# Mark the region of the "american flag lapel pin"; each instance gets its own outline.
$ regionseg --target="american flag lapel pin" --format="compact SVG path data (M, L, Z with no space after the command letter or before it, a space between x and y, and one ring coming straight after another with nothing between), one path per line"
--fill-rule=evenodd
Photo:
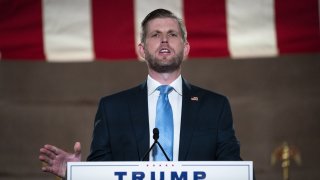
M191 101L198 101L200 99L196 96L192 96L191 99Z

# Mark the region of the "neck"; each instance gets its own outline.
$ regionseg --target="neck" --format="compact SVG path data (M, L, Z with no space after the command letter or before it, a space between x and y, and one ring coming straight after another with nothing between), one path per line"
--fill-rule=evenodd
M180 76L181 72L181 70L179 69L175 71L168 73L159 73L150 69L149 70L149 75L155 80L164 85L168 85L178 78Z

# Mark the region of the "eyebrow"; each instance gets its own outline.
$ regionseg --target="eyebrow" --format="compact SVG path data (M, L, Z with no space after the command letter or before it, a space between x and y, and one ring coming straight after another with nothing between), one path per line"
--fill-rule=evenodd
M173 30L172 29L167 32L169 33L175 33L179 34L179 31ZM158 30L154 30L156 31L151 31L150 34L155 33L162 33L162 31Z

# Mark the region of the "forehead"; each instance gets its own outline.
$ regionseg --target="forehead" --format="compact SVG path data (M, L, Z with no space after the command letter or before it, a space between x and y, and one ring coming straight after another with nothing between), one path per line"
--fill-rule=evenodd
M177 20L172 18L156 18L154 19L149 21L147 25L147 30L148 32L159 31L175 31L180 32L180 30L179 25Z

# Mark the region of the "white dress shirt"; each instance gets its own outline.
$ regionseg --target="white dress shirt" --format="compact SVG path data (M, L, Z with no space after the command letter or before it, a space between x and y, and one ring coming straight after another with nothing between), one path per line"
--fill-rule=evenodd
M174 137L173 150L173 161L178 161L179 150L180 132L181 121L182 101L182 81L181 74L177 79L170 84L169 85L175 89L171 91L168 96L169 97L169 101L171 105L173 113ZM150 147L154 141L153 138L153 129L155 128L156 114L156 109L157 101L159 97L159 91L156 90L158 86L163 85L153 79L148 75L147 79L148 97L148 105L149 121L150 143ZM151 152L149 156L150 161L153 161L153 157ZM161 134L158 135L161 137Z

